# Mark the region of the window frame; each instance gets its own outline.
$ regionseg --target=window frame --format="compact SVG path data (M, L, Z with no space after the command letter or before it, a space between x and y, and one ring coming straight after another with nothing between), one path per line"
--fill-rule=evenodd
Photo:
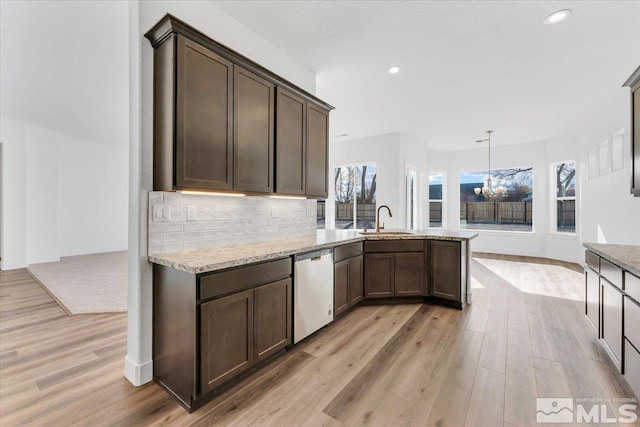
M357 214L357 197L354 192L353 209L353 227L348 229L336 228L337 216L336 218L335 212L337 204L335 188L335 184L331 190L330 197L332 197L334 215L333 222L333 230L355 230L353 231L369 230L362 228L356 228L358 223ZM336 165L332 167L334 180L335 178L335 171L339 168L352 167L356 168L366 166L376 166L376 176L378 172L377 166L377 162L373 161L367 162L351 163ZM376 210L378 206L377 197L377 187L376 190ZM325 202L325 219L326 217L326 206L327 206ZM329 229L326 226L326 218L325 221L325 229ZM354 181L354 189L356 185Z
M577 237L578 226L579 222L578 213L578 187L579 183L578 176L578 162L574 159L568 159L550 163L550 196L551 201L550 205L550 222L549 226L551 234L568 237ZM575 170L575 195L568 197L558 197L557 192L556 173L558 164L568 163L573 162ZM558 230L557 217L557 201L566 201L568 200L574 200L575 228L573 232L569 231L564 231Z
M458 229L462 231L468 231L481 234L492 233L502 234L506 233L510 235L519 235L525 237L531 237L535 235L536 231L536 219L535 208L534 208L536 200L539 196L536 196L536 167L534 163L526 166L496 167L491 169L492 175L496 170L513 169L531 169L532 202L531 217L531 231L519 230L484 229L464 228L461 225L460 211L457 215L458 219ZM460 175L465 174L474 174L480 172L484 172L485 174L489 171L480 169L481 170L461 171L458 172L458 209L459 211L461 202L460 197L460 186L461 184Z
M445 201L446 177L446 173L437 171L429 171L427 179L429 179L431 175L440 175L442 179L442 192L441 199L431 199L430 188L430 180L428 183L427 188L428 194L427 201L429 209L428 222L428 229L436 229L446 229ZM430 206L431 202L439 202L441 205L441 226L431 226L431 211Z

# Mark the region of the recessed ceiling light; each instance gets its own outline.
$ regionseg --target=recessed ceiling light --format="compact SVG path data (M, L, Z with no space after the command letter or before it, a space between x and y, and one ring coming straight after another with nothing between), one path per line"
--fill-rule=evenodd
M544 21L547 24L552 24L560 22L564 20L568 17L572 10L568 9L563 9L555 12L547 16Z
M401 71L400 67L396 66L392 66L394 67L389 68L388 72L391 74L395 74Z

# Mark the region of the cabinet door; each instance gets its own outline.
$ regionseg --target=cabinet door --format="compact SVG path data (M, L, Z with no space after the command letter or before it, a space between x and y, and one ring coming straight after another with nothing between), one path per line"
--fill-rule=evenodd
M253 339L254 311L253 302L254 290L248 290L202 304L200 308L200 354L201 362L200 383L201 393L203 394L217 387L250 367L253 363Z
M315 197L326 198L328 195L328 141L329 119L329 112L308 102L307 107L307 141L306 164L306 195Z
M275 163L276 173L275 192L282 194L305 195L305 169L306 147L306 104L305 100L290 93L283 89L277 88L277 97L276 139L275 148L276 152Z
M266 80L236 65L234 71L234 189L244 191L263 193L269 193L273 191L274 159L274 101L275 86Z
M348 260L349 266L348 295L349 308L360 302L363 298L363 258L360 254L360 256L352 258Z
M601 279L602 295L602 313L601 336L617 360L615 360L619 368L622 354L622 342L623 332L622 328L623 314L623 293L604 279Z
M599 311L600 301L600 283L599 275L589 268L585 268L586 297L586 313L589 319L598 332L599 337L600 325L599 321L600 317Z
M423 294L424 253L399 253L395 254L395 259L394 296L419 296Z
M259 287L254 290L254 340L255 362L263 360L283 349L291 342L291 278L282 280Z
M175 170L175 188L180 189L221 189L226 190L232 188L232 176L233 154L232 148L233 64L203 47L178 35L177 44L176 125Z
M394 294L394 288L393 284L394 278L394 254L379 254L365 254L365 298L377 298L392 297Z
M349 300L348 296L349 288L349 260L344 260L334 264L334 318L346 311L349 307Z
M460 271L461 267L460 262L460 242L432 240L430 243L430 249L431 295L442 298L451 300L460 301L460 290L461 286Z

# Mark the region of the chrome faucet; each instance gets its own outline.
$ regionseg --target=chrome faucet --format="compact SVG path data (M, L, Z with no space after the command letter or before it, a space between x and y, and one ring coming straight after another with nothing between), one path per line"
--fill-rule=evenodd
M387 205L382 205L377 209L376 222L376 232L380 232L381 229L384 229L384 224L381 225L383 226L380 226L380 209L385 208L386 208L388 212L390 217L394 217L393 216L390 209Z

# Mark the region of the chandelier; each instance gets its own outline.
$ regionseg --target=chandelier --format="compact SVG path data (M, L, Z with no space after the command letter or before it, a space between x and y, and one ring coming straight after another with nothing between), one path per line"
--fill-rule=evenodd
M478 187L474 188L474 193L479 196L481 192L485 198L490 198L495 197L499 195L504 191L503 187L499 187L494 190L492 185L491 168L491 135L493 132L493 130L487 130L486 132L488 136L487 138L476 140L476 143L481 143L488 142L488 177L486 183L482 188Z

